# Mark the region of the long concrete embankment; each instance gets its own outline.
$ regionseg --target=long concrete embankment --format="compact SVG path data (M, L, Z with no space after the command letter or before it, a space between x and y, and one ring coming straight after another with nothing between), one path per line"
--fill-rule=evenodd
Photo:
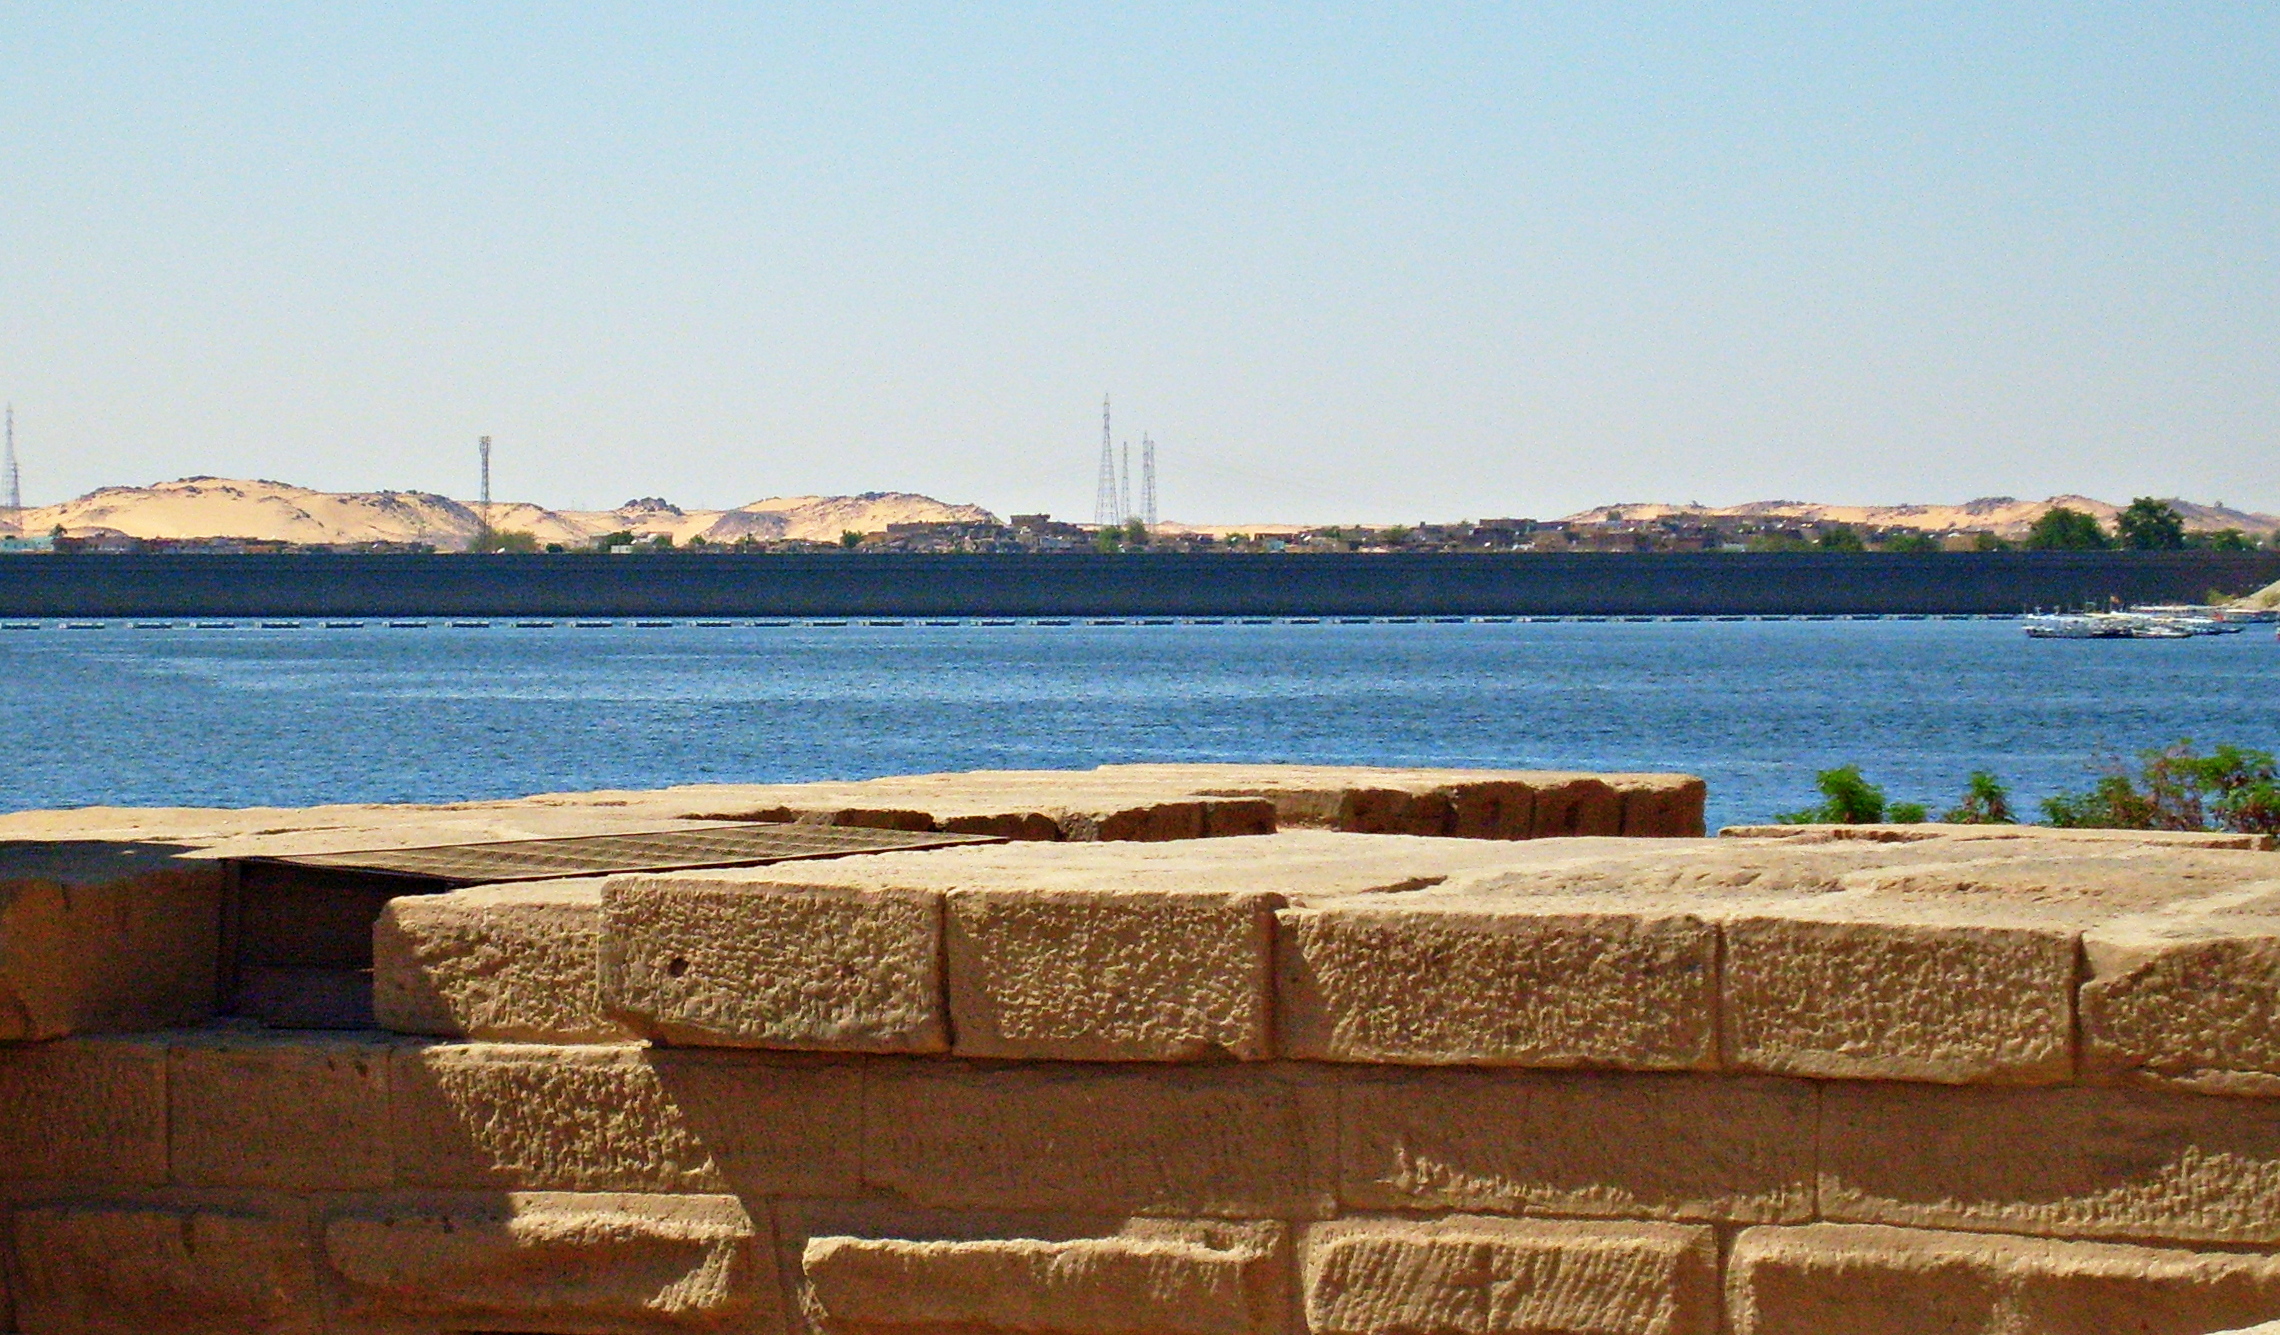
M0 616L781 615L1347 615L1992 613L2120 599L2132 603L2203 599L2213 589L2242 593L2280 579L2280 552L2173 553L1373 555L977 555L363 556L359 555L169 556L28 555L0 557Z

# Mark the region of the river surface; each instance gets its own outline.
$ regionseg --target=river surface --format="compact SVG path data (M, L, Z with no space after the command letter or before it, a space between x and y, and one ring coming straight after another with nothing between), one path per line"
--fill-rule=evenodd
M1753 821L1812 803L1815 770L1855 762L1893 797L1947 805L1973 768L1992 768L2026 801L2090 784L2099 761L2184 737L2280 750L2280 647L2269 630L2185 641L2028 641L2014 620L1888 620L1149 623L515 623L14 623L0 632L0 725L9 739L0 810L86 805L294 805L346 801L446 801L551 791L701 782L778 782L973 768L1087 767L1112 760L1223 761L1689 771L1709 780L1711 825Z

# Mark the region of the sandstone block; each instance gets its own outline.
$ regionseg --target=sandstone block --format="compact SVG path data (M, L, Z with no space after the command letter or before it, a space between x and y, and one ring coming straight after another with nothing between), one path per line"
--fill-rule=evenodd
M1330 1210L1331 1106L1308 1072L1259 1067L1030 1065L1003 1067L916 1060L875 1065L865 1084L864 1161L867 1182L917 1205L953 1208L1264 1218L1312 1218Z
M1623 832L1624 798L1611 784L1594 776L1546 776L1537 784L1533 803L1530 838L1619 835Z
M753 1195L842 1194L859 1189L860 1070L847 1064L731 1053L667 1052L631 1046L440 1045L399 1047L392 1070L392 1140L399 1183L409 1186L584 1191L746 1192Z
M1882 916L1801 909L1791 912L1737 915L1724 921L1723 1038L1726 1060L1739 1069L1812 1077L2033 1084L2067 1080L2073 1073L2073 1001L2078 938L2072 931L2049 924L1913 921L1896 911Z
M1877 1081L1824 1086L1819 1201L1823 1219L2030 1234L2280 1245L2280 1102L2221 1098L2110 1087L1946 1089Z
M178 861L179 845L133 842L0 843L0 1041L40 1040L82 1033L146 1030L199 1022L212 1014L215 1003L217 942L222 875L219 863Z
M1111 1335L1142 1331L1174 1335L1268 1335L1282 1325L1285 1251L1270 1234L1228 1239L1135 1231L1118 1236L1050 1240L1029 1238L925 1240L844 1236L810 1237L801 1252L801 1266L813 1325L826 1335L884 1335L913 1330Z
M1904 1335L1932 1331L1974 1335L2192 1335L2280 1314L2280 1257L1815 1223L1801 1228L1747 1228L1734 1242L1727 1279L1730 1327L1735 1335Z
M1164 841L1272 833L1276 827L1273 803L1260 799L1228 798L1172 800L1061 808L1053 812L1062 839L1073 841Z
M1349 1062L1690 1069L1716 1065L1717 934L1713 926L1685 913L1572 912L1505 906L1485 898L1390 905L1360 896L1324 909L1286 909L1280 914L1278 994L1282 1049L1287 1056Z
M745 1318L778 1311L779 1297L767 1241L735 1196L665 1196L509 1192L452 1195L401 1193L350 1201L325 1219L323 1253L342 1284L341 1314L354 1319L419 1318L457 1328L472 1322L621 1333L751 1328Z
M1303 1287L1307 1329L1316 1335L1716 1335L1720 1322L1717 1245L1712 1229L1698 1226L1517 1220L1458 1216L1435 1220L1353 1219L1310 1226L1303 1244Z
M2146 927L2091 931L2083 940L2089 975L2079 997L2086 1066L2101 1072L2139 1071L2166 1078L2245 1084L2253 1092L2270 1093L2280 1086L2280 933L2267 918L2242 925L2211 923L2192 929Z
M367 1038L313 1034L214 1033L178 1036L169 1050L169 1110L173 1180L182 1185L256 1187L302 1190L378 1187L390 1183L388 1045Z
M1758 1078L1618 1073L1414 1070L1355 1073L1342 1082L1340 1199L1350 1208L1389 1210L1455 1209L1507 1213L1737 1222L1787 1221L1811 1217L1815 1088L1802 1082Z
M1241 893L1189 893L1136 890L975 890L952 892L945 903L949 998L959 1056L1075 1060L1192 1061L1215 1057L1258 1059L1271 1055L1271 966L1275 896Z
M1705 835L1706 784L1701 778L1685 775L1635 775L1624 777L1615 784L1622 796L1621 834L1632 837L1699 838Z
M590 880L473 888L446 894L411 896L390 900L374 928L373 1004L379 1026L394 1032L498 1041L580 1043L622 1041L635 1035L602 1015L599 977L600 881Z
M63 1179L98 1183L161 1184L168 1178L166 1049L163 1040L118 1038L68 1040L0 1049L0 1180Z
M191 1335L239 1335L254 1330L284 1334L321 1330L315 1276L300 1208L291 1202L227 1207L125 1202L77 1201L17 1208L10 1228L21 1281L18 1318L26 1331L64 1335L147 1335L154 1330Z
M605 1014L645 1037L680 1045L886 1052L941 1052L948 1047L941 982L941 899L932 891L816 885L776 886L759 870L746 876L622 876L609 879L602 897L601 989Z

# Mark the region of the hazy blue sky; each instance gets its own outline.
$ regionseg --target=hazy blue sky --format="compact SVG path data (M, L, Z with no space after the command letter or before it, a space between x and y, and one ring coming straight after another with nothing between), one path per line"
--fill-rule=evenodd
M658 493L691 507L790 493L892 489L1089 518L1102 392L1116 394L1118 435L1159 440L1166 516L1199 520L1543 516L1609 500L1958 500L1981 494L2179 494L2280 511L2280 10L2261 4L1202 6L228 5L0 4L0 394L16 403L29 501L192 473L253 474L324 487L474 490L474 437L497 438L499 494L569 507Z

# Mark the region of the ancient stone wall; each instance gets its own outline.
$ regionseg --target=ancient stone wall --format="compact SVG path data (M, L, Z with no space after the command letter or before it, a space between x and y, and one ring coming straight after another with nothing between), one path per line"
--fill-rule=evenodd
M1762 831L1720 840L1596 836L1501 840L1312 829L1189 841L1008 843L748 868L483 887L393 900L374 929L375 1030L281 1032L227 1020L164 1030L114 1023L0 1047L0 1245L10 1319L21 1332L761 1332L767 1335L1541 1335L1834 1335L1931 1332L2199 1335L2280 1318L2280 856L2234 839L1924 828Z

